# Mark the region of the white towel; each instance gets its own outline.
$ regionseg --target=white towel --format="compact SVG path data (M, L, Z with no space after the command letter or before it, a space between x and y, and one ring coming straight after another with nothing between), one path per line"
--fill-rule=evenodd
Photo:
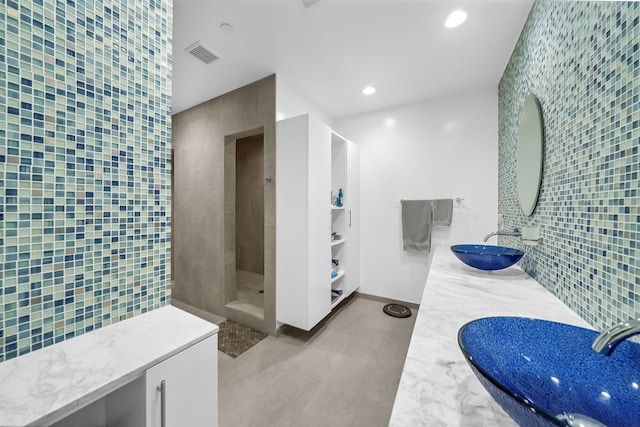
M424 251L429 252L431 245L431 230L433 222L433 210L431 200L401 200L402 216L403 246L404 251Z

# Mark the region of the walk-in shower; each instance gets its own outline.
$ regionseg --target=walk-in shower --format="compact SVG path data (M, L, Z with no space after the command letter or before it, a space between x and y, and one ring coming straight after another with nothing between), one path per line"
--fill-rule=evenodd
M260 318L264 317L264 188L269 182L269 178L264 176L264 134L260 132L249 136L229 140L225 147L226 165L225 180L231 181L225 184L225 190L234 193L227 195L226 223L227 227L225 231L227 243L233 242L234 254L227 252L227 271L229 272L225 300L227 307L242 311Z

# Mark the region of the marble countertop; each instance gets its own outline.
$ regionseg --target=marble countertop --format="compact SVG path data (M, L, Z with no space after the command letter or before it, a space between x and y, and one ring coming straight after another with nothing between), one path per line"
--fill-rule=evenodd
M0 363L0 426L48 425L57 421L139 377L149 368L200 341L217 333L218 326L171 306L166 306L19 357Z
M517 426L485 390L470 370L458 345L457 334L460 327L473 319L492 316L516 316L540 318L590 328L586 322L517 266L503 270L491 272L480 271L464 265L446 248L440 248L435 251L413 332L389 425L393 427L420 426Z

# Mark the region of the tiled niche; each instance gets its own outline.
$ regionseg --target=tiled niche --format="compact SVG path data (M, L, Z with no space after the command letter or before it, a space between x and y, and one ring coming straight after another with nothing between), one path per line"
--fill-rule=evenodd
M172 2L153 0L36 0L26 1L0 0L0 362L167 304L170 279L171 163L171 131L170 127Z
M499 85L499 211L505 215L507 226L538 225L545 241L538 247L527 247L521 266L539 282L595 327L602 329L618 321L640 316L640 180L638 176L640 163L640 2L608 2L537 0L534 6ZM530 92L539 98L544 119L545 147L544 169L539 204L531 217L523 216L517 199L515 154L520 114L524 100ZM501 238L502 243L520 245L519 239Z

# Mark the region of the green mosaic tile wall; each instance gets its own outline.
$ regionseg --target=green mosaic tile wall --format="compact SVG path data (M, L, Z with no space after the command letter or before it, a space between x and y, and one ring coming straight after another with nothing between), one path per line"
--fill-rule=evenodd
M640 145L640 2L598 2L537 0L499 85L499 212L504 213L507 227L536 225L540 227L544 241L539 247L526 247L521 266L539 282L591 324L601 329L621 320L640 316L640 197L639 193ZM545 145L544 171L539 203L531 217L525 217L520 211L515 180L515 152L520 111L528 93L538 95L544 117ZM501 243L521 247L520 239L500 238Z
M171 138L170 131L172 2L157 0L0 0L0 362L167 304L170 279L170 218Z

